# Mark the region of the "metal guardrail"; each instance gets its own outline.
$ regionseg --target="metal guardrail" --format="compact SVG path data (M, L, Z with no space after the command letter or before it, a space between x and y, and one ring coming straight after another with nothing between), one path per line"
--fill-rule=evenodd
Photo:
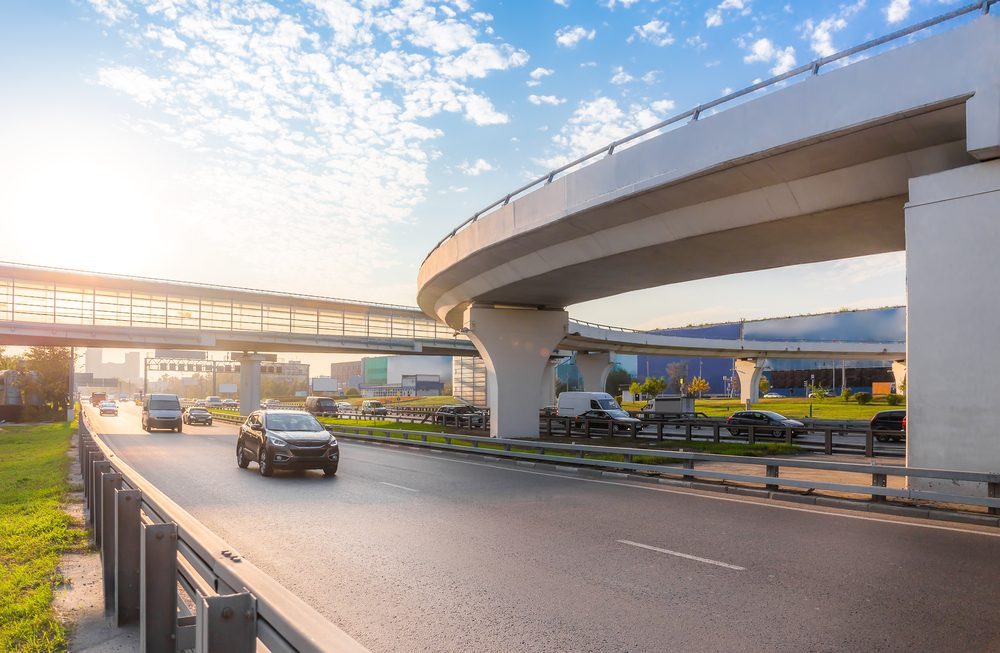
M989 13L991 6L1000 0L980 0L883 36L828 56L819 58L784 73L759 82L683 112L615 141L559 167L527 183L475 213L438 242L425 257L424 263L435 250L466 227L497 208L507 205L511 200L536 187L550 184L556 176L578 166L592 161L601 155L612 156L616 149L686 119L697 121L702 113L742 97L803 74L817 75L821 67L859 53L911 35L917 32L974 12Z
M610 447L495 438L368 427L330 426L329 430L339 438L399 444L507 458L619 471L648 472L690 480L701 478L719 481L762 484L769 490L777 490L779 485L802 489L824 490L869 495L878 503L889 497L987 507L990 515L1000 515L1000 472L977 472L916 468L900 466L834 462L783 458L724 455L681 451ZM960 495L913 488L887 488L887 479L891 476L984 484L987 497ZM865 474L871 476L871 485L861 485L779 477L781 467ZM694 467L698 463L731 463L765 467L765 476ZM676 461L679 465L634 462L637 457ZM587 456L613 456L621 460L608 460Z
M332 652L361 653L367 650L316 611L249 562L117 456L99 437L89 432L85 411L81 416L78 443L88 525L92 527L93 542L101 551L104 609L116 626L139 623L140 650L152 653L171 653L191 649L201 653L236 653L257 651L259 643L272 652Z

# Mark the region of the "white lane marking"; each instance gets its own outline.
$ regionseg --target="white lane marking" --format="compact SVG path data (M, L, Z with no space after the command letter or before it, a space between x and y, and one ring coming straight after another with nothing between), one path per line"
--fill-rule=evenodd
M617 542L631 546L658 552L682 558L718 566L738 571L742 571L747 570L743 567L715 560L700 557L653 546L627 540L617 540Z
M411 492L419 492L419 490L391 483L385 482L379 482L379 483L387 486L404 490Z
M485 467L506 471L551 477L574 481L602 484L700 498L710 500L738 503L768 508L865 521L938 530L1000 538L1000 532L992 532L889 519L835 512L762 502L726 496L715 496L711 494L703 494L693 490L675 490L662 487L585 478L560 474L542 472L525 469L447 458L436 458L434 460ZM400 449L395 452L426 457L421 453ZM349 446L365 447L364 443L350 443Z

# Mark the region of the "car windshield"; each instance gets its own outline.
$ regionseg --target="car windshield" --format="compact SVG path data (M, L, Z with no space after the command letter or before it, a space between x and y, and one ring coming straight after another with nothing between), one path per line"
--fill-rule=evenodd
M630 418L629 413L624 410L619 408L620 409L611 409L607 411L609 416L615 418Z
M327 399L321 399L316 402L317 407L325 409L331 408L335 408L336 404L333 400Z
M609 410L621 410L621 408L618 404L614 399L600 399L596 400L598 404L602 409Z
M180 405L178 399L154 399L149 402L149 409L154 410L180 410Z
M323 431L323 427L312 415L297 413L286 412L282 413L267 414L266 419L266 426L268 430L283 431L296 431L300 432Z
M205 409L203 408L192 408L188 410L189 414L197 414L201 415L204 414L206 415L210 413Z
M113 407L116 405L112 402L108 401L104 402L101 402L100 405L102 407Z
M459 414L475 414L479 412L473 407L471 406L456 406L452 408L452 412Z
M779 421L784 421L788 419L784 416L778 413L771 411L760 411L761 414L768 418L772 420Z
M370 401L372 402L368 402L369 407L374 408L379 408L383 407L382 403L378 401Z

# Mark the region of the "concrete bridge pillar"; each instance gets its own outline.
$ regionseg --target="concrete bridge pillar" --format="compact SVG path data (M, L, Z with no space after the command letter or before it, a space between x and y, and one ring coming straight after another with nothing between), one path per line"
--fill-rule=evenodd
M604 392L608 375L613 366L613 358L610 352L577 352L575 361L583 379L584 391L591 392Z
M905 389L907 369L906 361L894 361L891 367L897 394L905 394Z
M232 360L240 364L239 400L240 406L240 415L245 417L260 407L261 395L261 379L260 362L270 358L257 354L246 353L233 357Z
M1000 349L996 345L996 333L1000 318L1000 294L996 289L996 260L1000 242L1000 159L911 179L905 213L907 289L907 373L912 367L913 377L907 381L907 466L988 472L1000 472L1000 449L997 445L995 416L989 408L994 401L996 376L1000 365ZM985 496L988 490L980 484L963 483L961 488L949 481L911 480L912 487L937 488Z
M543 381L551 355L567 332L568 318L566 311L510 308L496 308L474 305L466 310L464 317L465 329L483 358L487 370L488 400L491 413L491 437L508 437L537 438L539 434L539 401L541 397Z
M736 373L739 379L741 403L746 404L748 400L751 404L759 401L759 383L764 367L764 359L736 359L735 366Z

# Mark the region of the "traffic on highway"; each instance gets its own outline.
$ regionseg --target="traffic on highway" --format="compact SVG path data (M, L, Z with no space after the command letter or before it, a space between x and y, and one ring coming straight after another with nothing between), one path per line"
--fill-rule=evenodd
M86 406L90 427L124 460L244 556L372 651L461 650L492 651L731 650L990 650L1000 639L994 588L1000 580L1000 540L993 529L862 514L665 487L526 464L341 441L337 476L324 476L323 470L275 470L269 479L240 468L234 456L242 428L234 424L186 425L182 432L142 431L140 408L126 401L113 417ZM941 624L941 605L962 605Z

